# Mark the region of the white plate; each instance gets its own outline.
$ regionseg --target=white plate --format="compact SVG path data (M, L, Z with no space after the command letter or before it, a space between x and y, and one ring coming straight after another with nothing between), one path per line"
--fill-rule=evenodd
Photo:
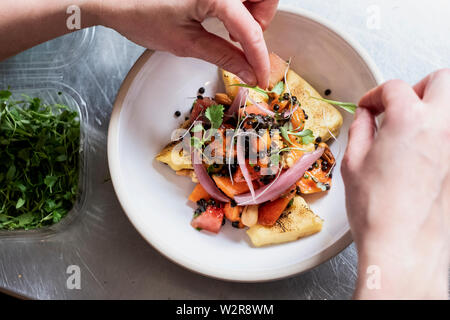
M178 176L166 166L153 160L155 156L170 140L170 134L180 123L188 112L199 87L207 87L206 95L213 95L222 85L216 67L196 59L180 58L166 53L146 51L136 63L124 82L116 100L109 129L108 144L109 165L113 184L120 202L133 225L147 241L168 258L193 271L216 278L237 281L266 281L293 275L311 268L327 260L352 243L345 211L344 189L339 166L335 170L332 190L326 195L306 198L314 212L324 219L324 227L320 233L291 243L261 248L255 248L251 246L245 231L232 228L229 222L218 235L197 231L190 226L193 210L188 204L187 197L195 185L187 178ZM304 11L285 7L280 9L270 28L264 33L270 50L285 58L292 57L292 68L305 78L321 93L329 87L333 93L331 97L343 101L356 101L369 89L381 82L381 76L373 62L358 44L339 32L327 22ZM351 115L343 114L345 121L337 142L332 143L332 149L340 163L347 141L347 132L352 119ZM210 30L226 35L222 25L210 19L205 26ZM178 110L182 111L183 116L176 120L173 113Z

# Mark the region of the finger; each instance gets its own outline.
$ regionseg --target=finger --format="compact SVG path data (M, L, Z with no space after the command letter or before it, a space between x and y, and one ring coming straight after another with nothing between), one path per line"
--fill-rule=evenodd
M404 112L404 106L412 105L421 101L411 86L401 80L391 80L378 87L371 90L359 101L359 106L367 109L375 115L380 114L384 112L388 113L392 113L400 111Z
M377 128L376 125L375 117L368 109L358 108L355 115L355 118L349 130L349 138L344 159L344 166L348 169L352 170L360 167L364 161L365 158L371 147L374 140Z
M266 30L275 15L278 5L279 0L248 0L243 3L255 19L260 25L263 31Z
M419 97L425 102L435 102L440 103L447 104L450 99L450 69L443 69L435 72L429 75L414 86L414 89Z
M248 83L256 83L256 79L251 66L247 61L243 51L222 38L208 32L200 26L196 25L190 29L184 27L184 32L189 34L183 36L185 42L178 43L178 46L183 46L184 50L181 55L193 57L207 61L235 74L245 82Z
M240 0L230 0L226 1L216 1L216 6L211 14L221 20L230 34L241 44L248 62L252 67L257 80L257 84L263 88L267 88L268 84L270 69L270 65L268 51L263 36L262 30L260 26L241 2Z
M230 39L235 42L237 42L237 41L230 33L229 35Z
M257 22L258 22L264 32L266 30L275 15L277 8L279 0L241 0L252 15ZM237 40L230 34L229 36L232 41L236 42Z
M429 75L423 79L415 85L413 87L414 90L421 100L422 99L423 99L425 92L427 86L430 79L430 75Z

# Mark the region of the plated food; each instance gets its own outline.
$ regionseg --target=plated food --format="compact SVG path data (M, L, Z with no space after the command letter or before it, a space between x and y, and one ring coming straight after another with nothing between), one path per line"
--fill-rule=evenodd
M336 162L327 142L338 135L343 122L340 112L332 105L325 101L315 89L290 68L289 63L272 52L270 56L271 68L269 90L247 86L236 76L224 70L221 71L226 92L217 92L214 97L203 97L201 89L192 107L189 118L172 136L173 141L156 156L157 160L168 165L179 175L191 178L196 184L188 199L196 206L191 225L198 230L218 233L227 220L238 229L248 228L247 233L255 247L292 241L319 232L322 228L323 220L312 211L302 196L307 194L326 193L332 186L332 172Z

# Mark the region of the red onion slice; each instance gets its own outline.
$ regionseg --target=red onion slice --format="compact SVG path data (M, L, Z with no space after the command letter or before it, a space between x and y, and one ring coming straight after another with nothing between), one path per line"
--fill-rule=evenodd
M249 101L259 109L264 112L268 115L272 117L274 117L276 113L262 106L249 96L248 99Z
M303 157L296 162L293 167L282 173L276 181L268 186L259 189L255 191L256 198L250 193L235 196L234 200L241 206L244 205L252 205L259 204L275 199L285 192L301 178L307 170L312 165L322 156L324 150L323 148L319 148L311 153L304 154Z
M237 113L241 105L244 105L246 101L249 92L249 88L239 87L238 92L235 98L229 108L224 114L229 116L235 114L233 113Z
M219 201L225 202L229 202L231 200L221 192L207 172L206 168L204 167L200 156L197 151L194 150L192 153L192 163L194 170L199 182L208 194L215 199Z
M296 104L294 108L287 113L284 114L284 118L286 119L291 117L296 111L299 107L299 104Z
M243 135L239 135L237 141L237 161L238 163L244 178L249 188L251 194L253 198L255 197L255 193L251 177L246 164L245 153L245 136Z

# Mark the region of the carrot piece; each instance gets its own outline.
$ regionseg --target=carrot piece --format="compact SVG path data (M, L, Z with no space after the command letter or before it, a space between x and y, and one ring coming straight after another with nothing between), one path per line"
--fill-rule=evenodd
M248 114L252 114L267 115L267 112L265 112L259 108L252 104L253 105L249 105L244 108L240 108L239 111L241 117L244 118L245 116L244 111ZM268 107L267 103L263 102L259 102L258 104L268 110L269 110Z
M319 182L330 187L332 180L326 171L323 171L322 168L323 160L319 159L313 166L312 170L305 171L305 175L295 184L300 187L300 192L303 194L310 194L322 192L324 191L316 183Z
M224 212L227 219L232 222L240 221L240 216L242 209L243 208L236 205L237 206L232 207L230 202L228 203L226 203L224 207Z
M236 182L232 183L230 178L228 177L224 177L216 175L213 175L213 178L218 188L223 192L230 198L234 198L234 196L245 193L249 191L249 188L246 182Z
M252 139L250 140L252 144L251 146L251 150L257 152L266 151L270 148L271 144L271 139L270 135L269 130L266 130L262 135L262 137L258 131L259 136L256 140Z
M209 200L211 197L201 185L202 184L197 184L192 192L188 198L188 200L189 200L195 203L201 199Z
M247 158L246 161L246 166L250 175L250 177L252 181L258 179L260 176L260 169L259 171L255 171L254 166L252 166L251 167L250 162ZM239 183L241 182L245 182L245 179L243 175L242 171L240 167L238 167L234 175L233 174L233 179L234 181Z
M295 196L295 192L290 192L285 196L280 198L274 201L268 202L260 206L258 212L259 213L258 218L258 224L265 226L273 226L286 208L291 200Z
M304 129L305 123L305 115L303 109L302 109L299 107L293 114L291 118L291 122L293 126L293 128L297 131L301 131Z

